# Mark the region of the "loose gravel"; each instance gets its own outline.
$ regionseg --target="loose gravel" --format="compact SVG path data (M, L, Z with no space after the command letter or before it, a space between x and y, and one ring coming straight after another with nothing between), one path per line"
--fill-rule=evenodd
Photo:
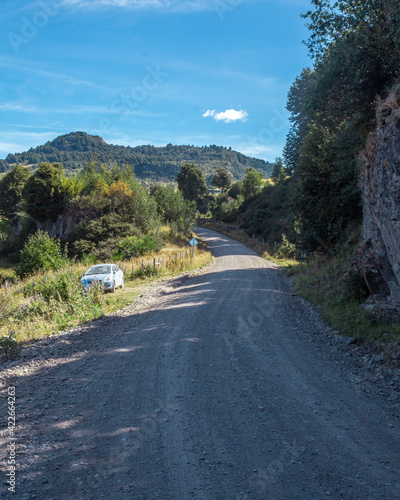
M315 308L293 293L289 280L277 265L264 260L239 243L208 229L198 229L197 234L210 246L215 260L206 270L149 287L131 306L104 318L25 347L21 358L3 362L0 381L3 395L10 384L16 386L17 494L8 494L5 472L0 487L0 498L75 499L230 499L400 499L399 370L382 356L327 328ZM7 434L3 430L0 444L2 457L7 456ZM6 416L6 400L4 396L0 413Z

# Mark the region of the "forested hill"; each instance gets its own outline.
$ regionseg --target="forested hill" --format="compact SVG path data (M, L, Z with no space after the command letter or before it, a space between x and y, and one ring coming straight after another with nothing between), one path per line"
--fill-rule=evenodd
M174 181L181 165L185 163L196 163L203 171L208 182L218 167L228 168L236 181L244 177L244 170L248 167L252 167L263 173L264 177L270 177L273 164L257 159L249 157L225 147L212 145L203 147L185 146L177 146L169 144L165 147L156 147L147 145L134 147L127 147L108 144L99 136L94 136L81 132L75 132L58 137L52 141L23 153L9 154L5 160L0 160L0 171L6 171L16 164L35 167L46 161L62 163L65 170L71 172L78 170L94 159L99 162L103 163L123 165L128 164L133 166L138 177L152 181Z

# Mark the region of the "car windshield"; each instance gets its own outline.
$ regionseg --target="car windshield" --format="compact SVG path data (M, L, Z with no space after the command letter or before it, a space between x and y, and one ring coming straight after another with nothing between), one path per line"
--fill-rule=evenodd
M111 265L95 265L97 266L93 266L84 274L89 275L95 275L110 274L111 272Z

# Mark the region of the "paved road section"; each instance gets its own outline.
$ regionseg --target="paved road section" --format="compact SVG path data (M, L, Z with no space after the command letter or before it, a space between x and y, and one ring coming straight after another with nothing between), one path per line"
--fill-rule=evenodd
M0 484L1 498L72 499L253 500L400 499L400 443L398 418L383 410L378 399L366 395L309 341L317 327L307 305L291 292L288 280L277 266L262 259L244 246L211 230L199 229L197 234L210 245L216 261L204 274L159 286L143 298L142 302L118 315L95 322L72 333L41 343L35 360L21 362L16 388L17 426L17 494L8 494L4 473ZM3 439L2 457L7 453Z

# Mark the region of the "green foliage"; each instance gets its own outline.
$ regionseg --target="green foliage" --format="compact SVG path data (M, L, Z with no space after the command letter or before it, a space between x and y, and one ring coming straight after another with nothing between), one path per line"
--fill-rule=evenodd
M160 249L160 245L157 241L153 240L151 236L147 235L140 238L136 236L130 236L125 238L119 242L118 247L118 251L116 255L114 255L114 259L117 260L129 259L133 257L136 257L158 251Z
M4 176L0 181L0 214L9 219L15 216L22 199L22 192L29 177L30 177L30 173L29 169L17 165Z
M24 290L25 301L17 307L17 309L11 312L17 321L22 321L29 320L33 321L39 318L50 321L55 321L61 330L76 322L85 322L101 314L103 309L104 299L104 292L102 286L99 284L92 287L88 290L84 290L80 281L81 277L80 273L74 270L67 262L63 268L61 268L57 274L50 274L44 278L38 279L26 286Z
M0 217L0 241L4 241L5 240L10 236L12 232L12 228L9 220L5 219L4 219Z
M13 271L9 269L6 269L0 268L0 285L4 285L5 281L6 282L13 284L17 282L17 277Z
M129 185L133 185L136 177L133 167L127 164L121 167L114 163L110 165L106 163L99 163L93 160L85 165L81 171L77 174L77 178L83 185L82 194L88 196L93 197L97 197L102 187L108 186L119 181Z
M11 332L9 336L3 336L0 340L0 355L7 357L17 356L20 352L21 351L21 347L16 340L14 336L14 332L12 329Z
M122 216L114 213L110 213L93 220L82 220L75 231L68 236L72 252L79 257L86 255L97 255L99 259L104 258L110 259L119 249L119 241L129 236L134 236L141 237L142 233L135 225L124 221Z
M49 303L53 300L60 303L67 302L74 302L83 300L85 297L80 280L80 273L74 271L67 261L64 266L54 275L49 276L51 277L42 278L26 285L24 289L24 296L28 298L38 294L45 302ZM36 303L35 307L38 307Z
M206 184L205 182L204 175L200 168L193 164L184 164L181 168L176 179L178 184L178 188L181 192L183 196L186 200L198 202L207 192Z
M360 166L357 159L365 146L367 137L374 127L376 95L385 94L398 77L400 64L400 4L394 0L339 1L323 0L312 0L313 10L303 16L309 20L310 37L307 44L316 62L314 70L305 69L292 85L288 95L287 108L291 114L292 127L288 135L283 155L287 171L293 174L298 184L297 197L297 209L300 222L299 243L307 250L334 251L346 238L352 227L361 223Z
M229 173L225 168L219 167L221 168L218 168L211 181L211 185L221 189L223 192L227 190L230 186L232 181Z
M290 242L284 233L282 235L282 241L275 255L275 257L280 258L291 259L295 259L297 255L297 251L296 246L295 244Z
M358 272L351 272L348 277L345 281L343 292L343 301L355 301L358 303L366 302L365 301L370 294L368 288L362 275Z
M171 185L167 185L165 186L158 186L154 191L153 195L157 205L157 209L162 221L167 224L171 224L175 228L178 233L187 234L191 232L195 227L197 214L196 209L196 203L184 199L182 193L175 191Z
M232 184L228 192L228 195L232 198L236 199L243 194L243 183L239 181Z
M346 239L346 228L351 224L361 220L361 195L359 185L359 165L357 161L357 153L362 147L364 143L362 138L353 124L348 122L337 128L333 134L321 121L317 124L313 124L301 147L301 159L297 170L300 196L299 203L302 222L302 236L303 246L308 250L314 250L321 247L327 250L333 247L342 240Z
M253 167L245 169L246 176L243 180L243 193L245 200L253 196L261 190L263 185L263 174L256 171Z
M135 273L135 278L139 278L143 279L159 275L159 271L158 269L153 267L154 266L144 266L134 271L136 272Z
M281 242L283 233L291 243L297 243L298 237L297 230L298 208L296 204L298 197L298 185L294 178L288 178L282 182L275 185L268 185L257 195L247 200L241 205L240 210L243 226L248 234L258 236L271 244L275 242Z
M61 179L63 175L63 168L58 164L43 163L38 169L28 180L23 191L23 198L25 202L25 211L35 220L41 222L48 220L55 220L64 211L65 205L65 201L64 194L62 190Z
M393 71L395 70L394 60L398 57L400 16L398 0L312 0L311 4L315 7L314 11L309 11L301 17L311 20L307 25L311 32L311 36L306 43L312 56L318 61L324 58L332 47L354 37L358 43L352 47L368 57L365 49L369 49L370 54L375 60L378 53L382 58L381 62L388 61L385 65ZM387 54L383 53L386 49Z
M279 183L284 181L287 176L286 171L283 164L283 160L281 158L277 158L276 157L274 166L271 174L271 178L275 183Z
M59 188L64 197L64 203L65 205L73 201L80 195L84 188L84 182L76 176L74 177L65 177L64 175L60 175L59 180Z
M159 219L156 202L153 197L151 197L148 191L140 182L135 179L132 179L129 184L132 192L132 198L126 205L122 211L123 220L132 223L144 233L154 229L159 225Z
M287 101L287 109L290 113L289 119L292 125L286 139L286 143L283 152L283 157L287 171L290 175L293 174L300 160L300 154L299 152L302 142L308 131L310 116L312 116L311 101L312 92L315 85L315 74L309 67L303 70L289 89Z
M62 255L59 242L49 236L46 232L38 231L38 232L30 236L24 246L20 256L21 261L15 272L18 277L23 278L40 270L56 270L63 266L67 261L66 257Z
M5 257L9 263L18 263L20 260L20 252L27 238L36 231L36 224L27 214L20 214L18 217L18 221L19 231L16 235L12 230L12 225L10 221L4 220L0 223L2 233L5 238L0 238L0 256Z

